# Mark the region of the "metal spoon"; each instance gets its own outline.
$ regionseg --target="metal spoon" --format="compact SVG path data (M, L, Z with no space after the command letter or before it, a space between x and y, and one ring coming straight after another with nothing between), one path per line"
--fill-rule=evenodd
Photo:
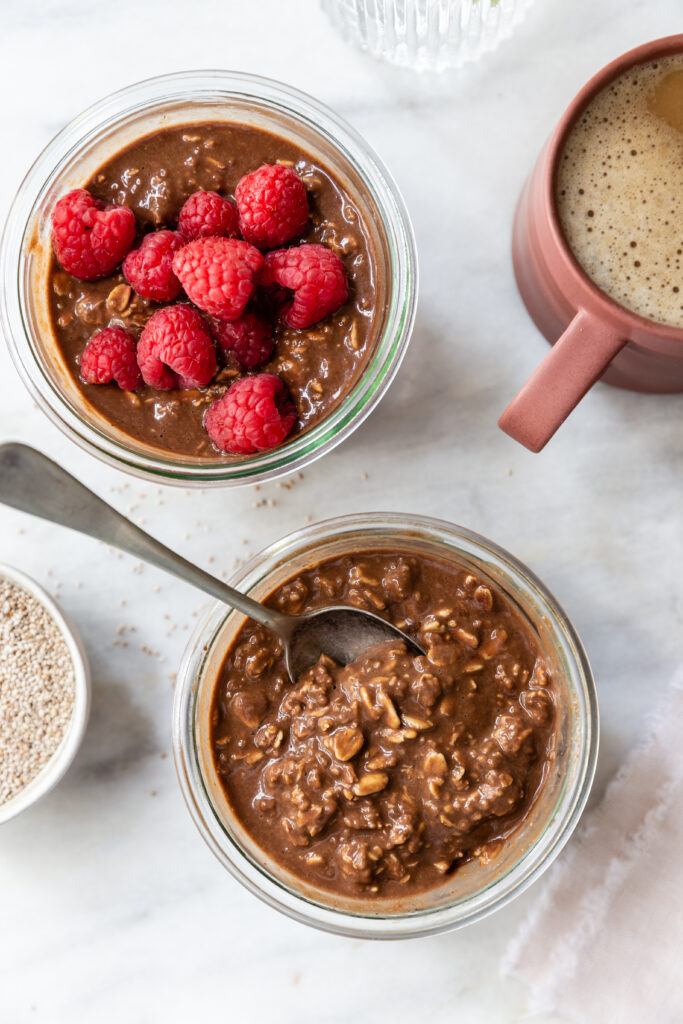
M121 515L54 462L34 449L19 443L0 444L0 502L99 539L173 574L250 617L274 632L284 641L286 665L293 682L324 653L341 664L350 664L374 645L391 640L402 640L409 650L417 654L424 653L414 640L378 615L351 606L336 606L310 611L301 615L289 615L267 608L197 567L156 540Z

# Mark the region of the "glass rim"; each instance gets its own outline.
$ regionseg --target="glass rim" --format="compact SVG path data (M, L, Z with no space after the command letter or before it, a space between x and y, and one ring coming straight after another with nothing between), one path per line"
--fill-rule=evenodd
M197 70L157 76L134 83L104 97L71 120L44 148L26 174L11 205L0 242L0 280L4 294L0 320L13 361L28 391L45 414L73 441L100 460L141 477L179 486L225 486L255 483L300 470L335 447L353 432L378 404L397 373L411 336L417 308L418 268L416 244L410 219L400 192L385 164L355 128L324 104L300 90L279 81L242 72L219 70ZM27 238L49 187L67 161L101 132L137 112L152 112L179 101L187 103L221 97L253 101L265 111L282 114L313 132L353 168L367 189L383 230L390 277L384 327L355 386L322 421L274 450L233 462L198 464L160 453L140 452L84 419L46 373L24 313L23 289Z
M456 561L458 552L469 554L485 568L490 564L503 571L522 610L525 606L516 588L538 604L561 654L572 696L573 772L568 769L554 806L541 829L507 871L482 890L440 906L402 913L382 914L381 903L367 910L349 911L308 897L257 864L222 823L205 786L196 744L195 705L203 668L230 617L238 614L219 604L210 609L196 627L184 652L175 689L172 726L173 754L181 790L192 819L207 845L232 876L265 903L295 920L330 933L357 938L390 939L411 938L444 932L475 922L502 907L524 891L555 859L573 832L585 806L593 780L597 759L599 716L595 685L588 658L573 624L551 592L530 569L509 552L475 532L440 519L396 513L361 513L334 518L298 529L268 546L237 571L229 582L249 592L289 560L316 546L346 536L365 534L370 548L373 538L391 536L401 539L409 550L411 537L438 542Z

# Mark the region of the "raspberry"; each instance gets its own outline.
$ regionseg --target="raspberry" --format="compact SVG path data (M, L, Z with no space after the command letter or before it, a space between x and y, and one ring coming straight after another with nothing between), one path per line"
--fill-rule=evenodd
M113 380L122 390L133 391L142 383L142 379L136 356L136 348L134 337L121 327L109 327L95 334L87 343L81 356L80 371L82 379L88 384L108 384Z
M199 313L188 305L178 304L157 310L147 322L140 338L137 355L143 379L147 385L160 390L169 390L177 387L190 388L204 387L211 381L216 369L216 359L215 350L208 327Z
M250 454L275 447L287 437L296 422L297 414L289 392L280 377L274 374L265 373L236 380L224 395L210 406L205 417L204 426L217 448L224 452L234 454Z
M227 320L235 320L240 316L251 296L255 285L255 276L263 264L263 258L259 250L241 240L212 237L194 240L186 245L175 254L173 261L173 269L191 301L210 315Z
M138 295L157 302L166 302L174 300L181 290L181 284L173 272L172 267L173 254L182 246L183 241L177 231L161 230L149 234L144 237L139 248L129 252L124 261L122 269L125 278Z
M244 239L259 248L270 249L280 246L299 235L305 228L309 214L307 193L302 181L292 168L281 165L264 165L241 179L236 188L235 195L239 212L239 227Z
M214 319L212 326L212 334L223 350L232 354L246 370L254 370L267 362L273 350L274 344L272 326L268 320L252 312L246 312L237 320L231 322Z
M186 242L194 239L208 237L239 237L238 214L235 204L223 198L215 191L197 191L188 198L181 209L178 221L178 230Z
M339 308L348 298L348 286L344 266L340 258L331 250L320 244L303 244L296 247L271 252L266 255L261 276L261 285L270 291L277 305L280 318L287 326L297 329L305 328L323 319Z
M93 280L108 275L125 256L133 244L136 230L134 213L128 207L107 205L96 199L85 190L79 189L67 194L58 200L52 212L52 244L58 260L66 272L81 280Z

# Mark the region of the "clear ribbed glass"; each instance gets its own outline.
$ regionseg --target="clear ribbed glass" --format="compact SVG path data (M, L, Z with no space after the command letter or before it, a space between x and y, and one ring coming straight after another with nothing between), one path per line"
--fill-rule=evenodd
M374 56L417 71L441 71L459 67L494 49L500 41L509 36L533 0L322 0L323 8L344 38Z

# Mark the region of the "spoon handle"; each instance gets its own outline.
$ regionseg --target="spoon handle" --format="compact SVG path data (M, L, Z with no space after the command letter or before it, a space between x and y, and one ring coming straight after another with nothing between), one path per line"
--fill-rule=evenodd
M0 444L0 502L20 510L91 536L171 573L257 621L286 638L291 630L290 617L266 608L194 565L159 542L124 517L54 462L33 448L17 443Z

